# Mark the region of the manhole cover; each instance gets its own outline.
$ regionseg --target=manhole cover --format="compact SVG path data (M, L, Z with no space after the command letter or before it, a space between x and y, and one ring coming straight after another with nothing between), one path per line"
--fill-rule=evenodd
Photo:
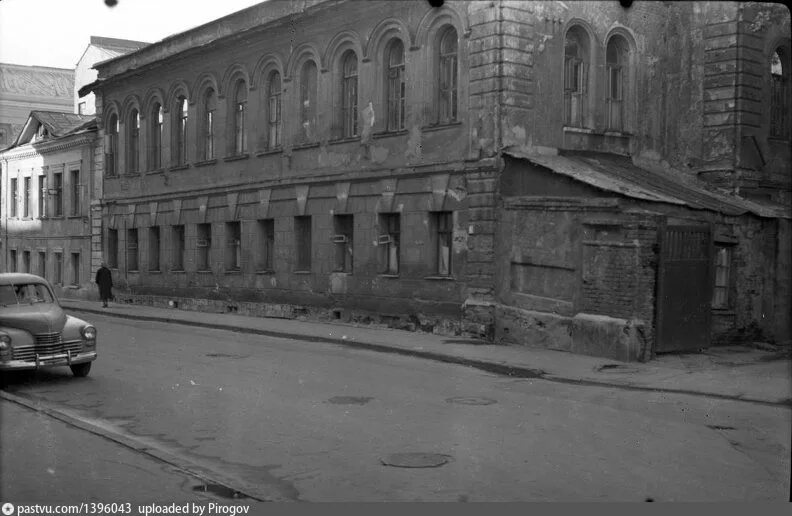
M244 358L242 357L244 356L240 355L225 353L209 353L204 356L206 356L212 358Z
M248 497L240 492L219 484L201 484L203 485L194 486L192 491L203 492L208 492L223 498L235 499L248 498Z
M481 397L465 396L460 397L455 397L447 398L445 401L449 403L468 405L489 405L497 403L497 401L489 398Z
M343 405L363 405L367 403L373 399L375 399L371 397L357 396L336 396L327 400L327 403Z
M448 455L435 453L429 453L415 452L413 453L402 453L390 454L380 459L383 465L404 468L430 468L442 466L450 461L452 457Z

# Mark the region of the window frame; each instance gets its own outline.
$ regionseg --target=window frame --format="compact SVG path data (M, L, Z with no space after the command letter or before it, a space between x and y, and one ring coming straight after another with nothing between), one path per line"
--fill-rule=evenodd
M225 272L240 272L242 269L242 234L240 221L229 221L225 223L226 250L225 251Z
M734 298L733 287L733 266L734 260L735 244L729 243L715 242L713 250L713 277L711 307L714 310L729 310L733 309ZM725 257L725 263L721 263L721 257ZM724 271L722 275L718 273Z
M38 187L38 210L39 218L47 218L47 175L44 173L38 175L39 182Z
M342 272L348 274L352 274L354 270L354 214L333 214L333 222L334 234L332 239L334 248L334 255L333 272Z
M275 267L274 261L275 257L275 241L274 218L257 219L258 239L258 248L260 252L257 257L257 270L260 272L270 272L274 271Z
M189 101L185 95L177 95L175 98L175 105L173 111L173 118L174 122L172 131L174 144L174 150L171 161L174 166L182 166L186 165L188 156L187 149L188 144L187 139L189 119Z
M378 227L379 233L377 239L377 244L380 249L379 256L379 275L396 276L400 275L401 265L400 253L401 249L400 243L401 237L401 214L397 212L393 213L378 213Z
M273 70L269 72L267 80L266 99L267 130L266 149L271 150L280 149L282 145L282 102L283 98L282 77L279 70Z
M81 183L81 173L80 169L70 169L69 173L69 177L71 189L71 205L70 216L78 216L82 215L82 207L81 202L82 193L81 189L83 185Z
M404 42L399 38L393 38L386 46L384 52L384 59L385 107L385 128L386 132L398 132L406 129L406 55ZM400 60L393 60L398 53ZM401 52L396 52L397 48L401 48Z
M107 267L118 269L118 253L119 247L118 230L114 228L108 228L107 239Z
M299 99L300 132L299 137L299 142L304 144L314 142L317 137L316 131L317 127L318 77L318 67L313 59L307 59L302 64L300 70Z
M248 97L248 90L246 82L242 79L236 82L234 89L233 101L232 105L234 114L233 121L233 132L234 136L233 145L233 155L237 156L244 155L247 151L247 141L246 120Z
M211 267L212 232L212 227L211 223L198 223L196 226L196 272L211 272Z
M161 251L162 247L160 226L150 226L148 229L148 253L147 268L149 272L161 272Z
M149 170L153 171L162 168L162 144L164 124L164 110L161 103L157 102L152 107L150 115L150 122L149 127L150 131L149 144L150 148L149 157Z
M456 28L451 24L440 29L436 45L436 88L437 118L436 123L440 125L458 122L459 114L459 38ZM453 40L453 51L444 49L444 45L449 39Z
M126 174L135 174L139 173L140 143L140 111L136 108L132 108L129 113L129 121L127 131L128 142L127 143L126 170Z
M184 269L186 249L186 229L184 224L177 224L172 226L171 232L172 240L172 253L170 270L176 272L182 272L186 269Z
M573 25L566 31L564 42L563 103L564 108L563 115L564 126L569 127L584 128L588 126L589 88L589 78L591 39L587 31L580 25ZM569 51L570 38L574 38L575 46L575 52L573 56Z
M351 138L359 136L359 68L358 57L355 51L350 49L344 52L341 57L340 64L340 100L341 138Z
M453 211L435 211L430 213L432 217L434 260L434 274L439 277L452 277L454 272L453 263L453 239L454 217ZM446 258L446 263L444 268L442 261L444 255ZM444 242L446 244L444 252L443 247Z
M311 272L312 262L312 226L313 218L309 215L294 216L294 247L295 253L294 272L304 273Z
M63 202L63 172L55 172L53 175L53 189L54 191L53 198L54 217L64 217Z
M22 214L23 218L30 218L31 214L30 207L31 209L32 185L32 176L24 176L23 179L23 205Z
M109 140L107 146L109 152L105 153L105 175L109 177L115 177L118 175L119 143L119 117L117 113L112 113L108 120L108 130L107 135Z
M129 272L138 272L140 266L139 243L139 235L138 228L128 228L126 236L126 270Z
M13 176L10 180L9 197L10 213L10 217L14 218L18 217L18 203L19 193L18 178Z
M768 99L769 113L768 119L769 123L768 132L769 138L780 140L790 140L790 134L790 93L790 69L789 48L784 45L775 45L769 57ZM774 69L776 65L780 68L780 74L774 73ZM777 63L773 60L778 57Z
M216 125L217 99L217 93L213 87L209 87L204 90L202 97L202 109L201 124L202 134L201 157L202 161L208 161L216 158L216 137L215 133Z

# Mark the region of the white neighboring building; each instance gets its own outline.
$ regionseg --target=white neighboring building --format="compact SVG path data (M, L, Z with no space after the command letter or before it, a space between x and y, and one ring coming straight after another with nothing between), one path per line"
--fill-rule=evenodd
M92 92L81 99L77 93L80 88L96 80L98 72L92 68L96 63L117 57L137 50L149 44L144 42L95 36L91 36L89 44L78 61L74 71L74 113L78 114L89 115L95 114L95 97Z

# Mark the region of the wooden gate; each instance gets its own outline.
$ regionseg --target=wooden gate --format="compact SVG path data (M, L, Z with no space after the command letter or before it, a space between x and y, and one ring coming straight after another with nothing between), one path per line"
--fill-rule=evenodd
M711 237L709 228L705 226L668 226L661 233L658 279L656 352L679 351L694 351L710 346L710 332L712 284L711 277Z

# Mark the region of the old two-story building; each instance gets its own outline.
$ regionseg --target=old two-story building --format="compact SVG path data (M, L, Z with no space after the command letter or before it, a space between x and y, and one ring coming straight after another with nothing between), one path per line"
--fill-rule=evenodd
M88 199L100 196L99 185L92 181L94 153L101 148L97 139L96 121L93 116L44 111L32 111L22 130L8 150L0 151L0 168L2 172L3 196L0 211L2 222L2 253L0 267L5 271L31 272L49 279L60 295L75 296L87 296L91 288L91 214Z
M425 2L316 0L263 3L98 65L98 80L80 90L94 93L104 155L95 163L103 175L102 230L104 251L123 300L164 306L290 317L310 315L450 333L468 333L504 342L642 360L659 351L697 349L726 338L789 339L789 124L789 13L775 5L639 2L626 9L613 2L448 1L436 8Z

